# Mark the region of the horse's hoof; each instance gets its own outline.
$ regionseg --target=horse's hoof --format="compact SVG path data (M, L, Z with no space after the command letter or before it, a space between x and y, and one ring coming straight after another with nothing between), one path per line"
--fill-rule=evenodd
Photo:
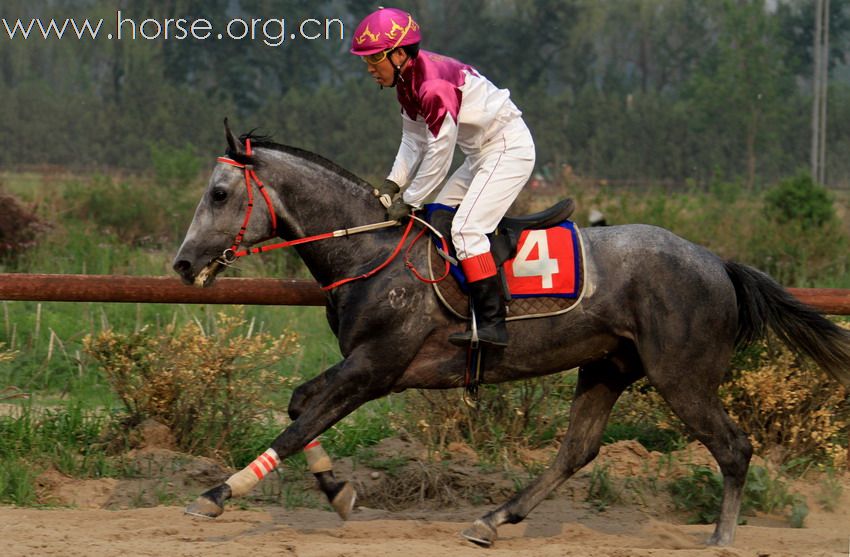
M490 547L498 536L496 530L480 519L477 519L470 528L468 528L461 533L462 536L471 542L483 547Z
M223 483L205 492L184 510L185 514L197 517L210 518L215 518L221 515L224 511L224 504L232 495L231 487L227 483Z
M219 516L224 512L224 508L204 495L201 495L185 509L184 513L191 516L205 518L215 518Z
M732 541L729 536L722 536L715 533L706 541L706 545L711 546L717 546L719 547L731 545Z
M343 486L331 502L332 507L343 520L347 520L354 507L356 500L356 491L350 482L345 482Z

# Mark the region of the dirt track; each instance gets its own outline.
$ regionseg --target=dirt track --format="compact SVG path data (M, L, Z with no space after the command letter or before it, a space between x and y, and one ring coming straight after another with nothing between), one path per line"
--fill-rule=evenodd
M702 544L712 527L676 525L659 521L633 509L619 508L600 513L574 508L569 500L557 499L545 501L525 524L503 527L496 545L487 551L473 546L459 537L458 532L484 509L434 513L391 513L361 508L349 522L343 524L332 512L308 509L289 512L277 507L257 510L230 510L214 522L184 517L181 506L114 511L95 509L59 509L49 510L0 508L0 537L3 541L3 556L66 555L93 557L122 555L203 556L234 555L361 556L507 555L597 557L623 557L642 556L665 557L717 556L730 557L843 557L848 555L849 522L847 513L812 513L806 529L793 529L775 524L740 526L736 543L731 548L706 548Z
M459 498L454 504L429 500L427 510L414 504L396 512L358 507L345 524L332 511L313 508L286 509L276 505L256 506L256 500L247 511L232 503L218 520L187 518L181 506L130 507L157 504L157 499L143 499L140 494L166 493L187 501L201 490L189 478L208 486L218 482L229 473L214 462L160 449L150 449L134 455L152 473L150 478L82 480L66 477L54 471L43 474L39 483L47 501L69 506L47 509L0 507L0 556L73 555L92 557L145 555L150 556L282 555L314 556L485 556L508 555L594 557L850 557L850 474L842 478L843 494L835 512L826 512L817 502L821 480L793 482L792 490L806 498L810 512L802 529L791 528L782 516L746 517L747 524L739 527L735 544L727 549L703 546L714 526L686 526L686 515L672 509L663 497L648 497L616 504L601 512L587 502L588 474L580 473L553 497L543 502L522 524L502 526L494 548L480 549L461 538L459 532L495 505L472 507ZM656 455L634 442L622 442L604 447L599 459L620 480L638 477ZM499 474L483 475L480 467L464 468L462 451L456 452L446 474L458 466L459 478L473 482L469 488L482 497L489 487L494 501L502 501L513 491L512 482L499 486ZM383 475L367 468L352 469L350 462L339 461L342 476L360 482L367 505L370 491L376 504L401 477L374 479ZM677 461L710 463L710 457L700 445L677 454ZM396 455L417 452L398 440L388 440L377 450ZM314 480L307 476L304 489L315 489ZM413 469L422 468L412 459ZM544 462L552 455L540 455Z

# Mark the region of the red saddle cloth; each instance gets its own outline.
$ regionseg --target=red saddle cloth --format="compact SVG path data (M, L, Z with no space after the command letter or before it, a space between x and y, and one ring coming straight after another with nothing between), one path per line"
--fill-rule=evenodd
M521 233L517 249L516 257L505 262L504 267L511 297L554 296L558 297L575 298L579 295L580 275L580 261L578 232L572 222L566 221L560 225L542 230L526 230Z
M508 320L541 317L563 313L571 309L580 302L583 289L583 258L580 233L573 222L567 221L548 229L526 230L521 233L515 257L505 262L504 269L511 296L508 306ZM468 318L469 308L464 275L458 267L453 266L451 272L455 280L447 279L434 285L438 297L457 317ZM430 261L430 271L432 280L436 271L443 269L445 263L434 248Z

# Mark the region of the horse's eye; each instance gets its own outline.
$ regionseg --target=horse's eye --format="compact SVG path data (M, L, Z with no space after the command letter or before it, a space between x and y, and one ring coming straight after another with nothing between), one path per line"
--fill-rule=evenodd
M212 190L211 195L213 201L218 202L223 202L228 197L227 191L221 188L216 188Z

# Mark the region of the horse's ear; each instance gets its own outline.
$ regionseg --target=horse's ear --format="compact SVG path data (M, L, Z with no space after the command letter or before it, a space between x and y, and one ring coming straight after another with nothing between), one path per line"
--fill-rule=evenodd
M234 135L229 127L228 118L224 118L224 124L229 151L233 153L239 154L244 153L244 149L241 143Z

